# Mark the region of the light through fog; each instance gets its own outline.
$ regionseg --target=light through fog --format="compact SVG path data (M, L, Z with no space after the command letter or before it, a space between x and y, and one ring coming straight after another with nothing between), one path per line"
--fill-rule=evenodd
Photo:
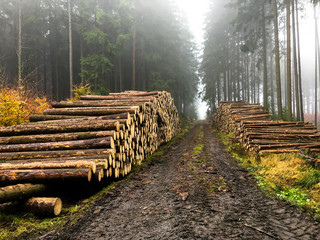
M314 21L313 8L311 3L306 4L306 9L301 13L300 11L300 23L301 45L302 76L303 84L304 94L313 94L314 84L314 53L315 49L314 44ZM204 39L204 26L205 15L209 8L210 0L175 0L177 5L187 17L190 28L190 30L194 36L200 51L198 56L201 57L202 53L202 46ZM202 102L199 98L197 102L198 115L200 119L204 119L206 115L207 108L206 103ZM311 89L313 93L306 92L307 89ZM201 85L200 90L201 92Z
M205 15L209 7L209 0L175 0L178 6L186 16L188 20L190 28L190 30L194 36L197 44L200 51L198 57L201 57L202 53L202 45L204 38L204 26ZM197 103L198 117L200 119L205 119L206 115L207 108L206 103L202 102L201 99L197 99ZM200 92L202 87L203 86L200 86Z

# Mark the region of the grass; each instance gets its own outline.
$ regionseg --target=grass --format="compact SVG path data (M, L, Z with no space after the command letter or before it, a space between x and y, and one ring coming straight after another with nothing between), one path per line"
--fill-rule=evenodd
M302 208L313 213L315 218L319 220L320 218L320 171L308 165L305 159L298 154L287 153L279 154L265 154L261 155L258 161L256 157L246 153L239 143L233 140L233 135L221 133L213 130L214 134L218 136L232 156L238 160L239 165L248 170L255 178L259 187L271 195L281 200L286 201L291 204Z
M193 149L193 154L199 154L203 151L204 147L204 144L200 143L196 145Z
M174 145L185 136L185 134L193 127L186 122L179 133L169 142L159 147L159 149L150 156L146 157L142 164L134 166L132 171L126 178L111 183L87 199L80 199L77 203L70 206L64 206L61 213L58 217L50 218L40 218L30 213L21 212L7 213L0 213L0 239L10 240L11 239L34 239L38 236L55 229L59 229L66 225L66 224L71 225L76 223L83 213L89 210L90 206L97 200L104 196L109 190L121 183L129 180L131 176L140 171L145 166L157 162L161 162L162 156L169 151L170 147Z

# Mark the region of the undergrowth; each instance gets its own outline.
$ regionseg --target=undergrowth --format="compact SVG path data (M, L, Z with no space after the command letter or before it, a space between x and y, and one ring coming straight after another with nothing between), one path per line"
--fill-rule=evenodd
M45 97L41 97L35 94L30 94L30 92L26 90L23 87L19 90L8 88L2 88L0 91L0 126L10 126L19 124L28 121L30 114L42 114L44 110L49 109L49 104Z
M259 158L258 157L247 152L242 148L240 143L233 139L233 133L226 134L214 130L215 135L217 135L225 146L227 151L235 158L238 160L239 165L248 170L253 175L257 182L258 186L269 194L281 200L283 200L291 204L302 208L313 213L316 219L320 220L320 171L308 165L305 159L298 154L289 153L277 154L262 154Z

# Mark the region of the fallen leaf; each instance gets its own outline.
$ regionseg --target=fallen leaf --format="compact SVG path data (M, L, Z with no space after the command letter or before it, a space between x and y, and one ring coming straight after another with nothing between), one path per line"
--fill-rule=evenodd
M186 201L186 200L188 197L189 193L187 192L183 192L179 194L179 196L180 200L185 201Z

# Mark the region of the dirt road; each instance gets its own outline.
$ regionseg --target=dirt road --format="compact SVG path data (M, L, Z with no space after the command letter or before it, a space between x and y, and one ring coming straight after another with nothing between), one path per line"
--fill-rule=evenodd
M252 177L245 171L237 166L234 159L227 154L218 139L212 135L212 129L204 122L198 122L194 128L186 135L184 139L174 146L162 157L113 189L94 205L90 212L84 216L74 225L43 239L164 239L304 239L320 239L320 224L301 211L278 200L268 197L257 187Z

